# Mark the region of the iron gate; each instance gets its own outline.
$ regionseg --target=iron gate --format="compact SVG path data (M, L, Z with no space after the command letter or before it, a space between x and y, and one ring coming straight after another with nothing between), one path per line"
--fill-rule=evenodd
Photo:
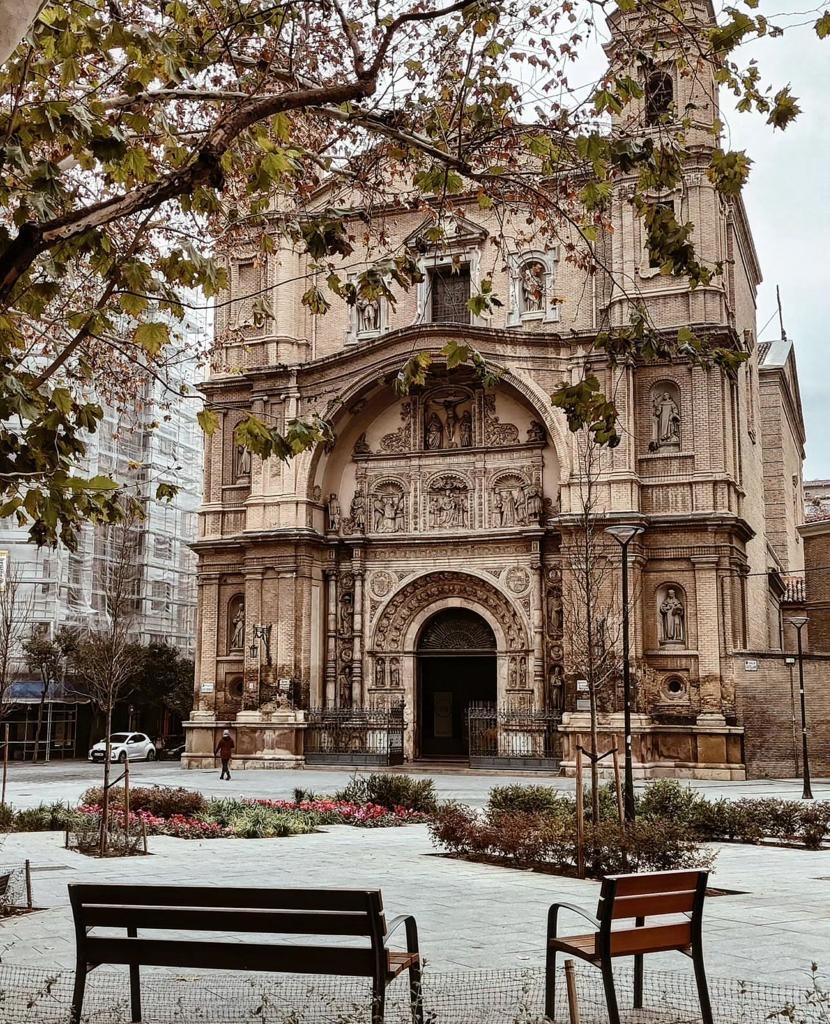
M476 703L468 706L469 759L471 767L558 771L561 763L560 712L500 708L494 703Z
M305 758L307 764L370 765L385 766L403 764L404 704L400 703L388 709L311 709L306 713Z

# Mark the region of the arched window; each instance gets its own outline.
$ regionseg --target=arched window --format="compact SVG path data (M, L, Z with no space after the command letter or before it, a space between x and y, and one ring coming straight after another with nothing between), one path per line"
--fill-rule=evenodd
M656 70L650 73L646 81L645 97L646 123L650 125L657 125L670 112L674 98L674 89L672 75L665 71Z

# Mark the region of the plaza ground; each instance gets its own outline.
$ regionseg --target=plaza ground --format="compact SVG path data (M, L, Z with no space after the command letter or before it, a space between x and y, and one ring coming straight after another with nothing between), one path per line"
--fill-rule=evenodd
M5 964L70 967L74 960L74 941L66 887L68 882L93 881L178 884L289 886L336 886L381 888L389 914L412 912L417 918L424 955L437 971L535 967L542 965L546 913L549 903L563 899L595 912L599 885L594 882L454 860L436 854L424 825L392 829L358 829L338 825L314 834L285 839L188 841L151 836L149 857L100 861L65 850L61 833L10 834L4 838L0 858L7 865L29 857L33 868L34 900L42 911L0 923L0 954ZM727 845L720 849L712 885L737 892L707 900L704 934L707 966L711 975L798 985L805 980L812 961L817 961L830 981L830 851ZM210 795L291 797L295 785L330 793L348 779L348 773L316 771L237 773L231 783L219 782L216 772L185 772L178 764L135 765L133 784L184 785ZM7 797L15 807L33 806L47 799L75 802L85 788L100 779L101 768L80 762L43 766L12 766ZM434 776L439 794L481 807L491 786L508 780L503 776L458 773ZM801 785L796 780L737 784L693 784L708 795L798 797ZM681 972L691 969L684 957L667 955L656 958L654 966ZM830 798L830 784L821 781L814 786L817 798ZM561 789L572 788L572 780L544 779Z

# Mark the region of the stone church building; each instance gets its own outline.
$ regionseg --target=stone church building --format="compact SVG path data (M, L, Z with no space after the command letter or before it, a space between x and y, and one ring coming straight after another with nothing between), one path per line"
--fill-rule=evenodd
M696 105L685 178L676 191L652 197L695 225L695 243L704 262L724 261L724 275L695 290L652 267L624 178L613 196L613 229L600 242L609 273L589 275L522 223L462 199L443 221L443 242L430 241L436 217L399 208L378 212L390 251L404 242L421 254L424 281L394 303L335 304L326 316L312 316L300 300L308 285L310 259L279 241L267 259L239 249L230 266L230 292L217 307L217 331L236 328L238 337L203 389L221 424L207 445L200 537L197 690L185 764L208 766L219 730L233 729L240 763L252 767L323 761L358 764L445 759L557 770L572 766L576 744L587 744L589 714L566 611L573 605L571 555L581 538L587 478L579 441L549 399L559 382L580 380L588 365L621 410L622 444L600 456L592 485L598 527L624 523L644 528L630 544L632 666L635 683L635 772L738 779L747 773L741 706L748 652L781 650L785 573L800 570L799 519L789 498L800 495L804 437L794 360L765 368L756 337L755 298L761 275L743 202L719 197L706 175L713 142L705 130L719 114L710 68L685 77L668 60L647 79L638 132L648 135L664 112ZM630 365L611 372L591 351L598 331L629 322L634 301L645 303L654 322L669 333L685 327L749 354L737 373L683 361ZM250 410L277 426L317 412L331 424L335 443L289 462L253 458L236 444L234 429ZM469 367L447 371L439 352L452 339L469 343L502 372L495 388L483 389ZM436 357L425 386L399 395L394 380L407 358L422 350ZM602 744L621 744L621 702L615 679L600 701ZM486 276L505 304L487 317L472 316L466 302ZM620 547L608 537L609 588L619 592ZM257 326L251 296L262 291L272 317Z

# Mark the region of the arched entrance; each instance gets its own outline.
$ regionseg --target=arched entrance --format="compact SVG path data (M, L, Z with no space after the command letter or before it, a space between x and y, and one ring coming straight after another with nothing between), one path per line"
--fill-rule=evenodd
M467 711L470 704L476 702L497 702L496 638L491 627L479 614L463 608L449 608L436 613L424 625L417 642L417 752L420 757L431 759L464 759L469 755Z

